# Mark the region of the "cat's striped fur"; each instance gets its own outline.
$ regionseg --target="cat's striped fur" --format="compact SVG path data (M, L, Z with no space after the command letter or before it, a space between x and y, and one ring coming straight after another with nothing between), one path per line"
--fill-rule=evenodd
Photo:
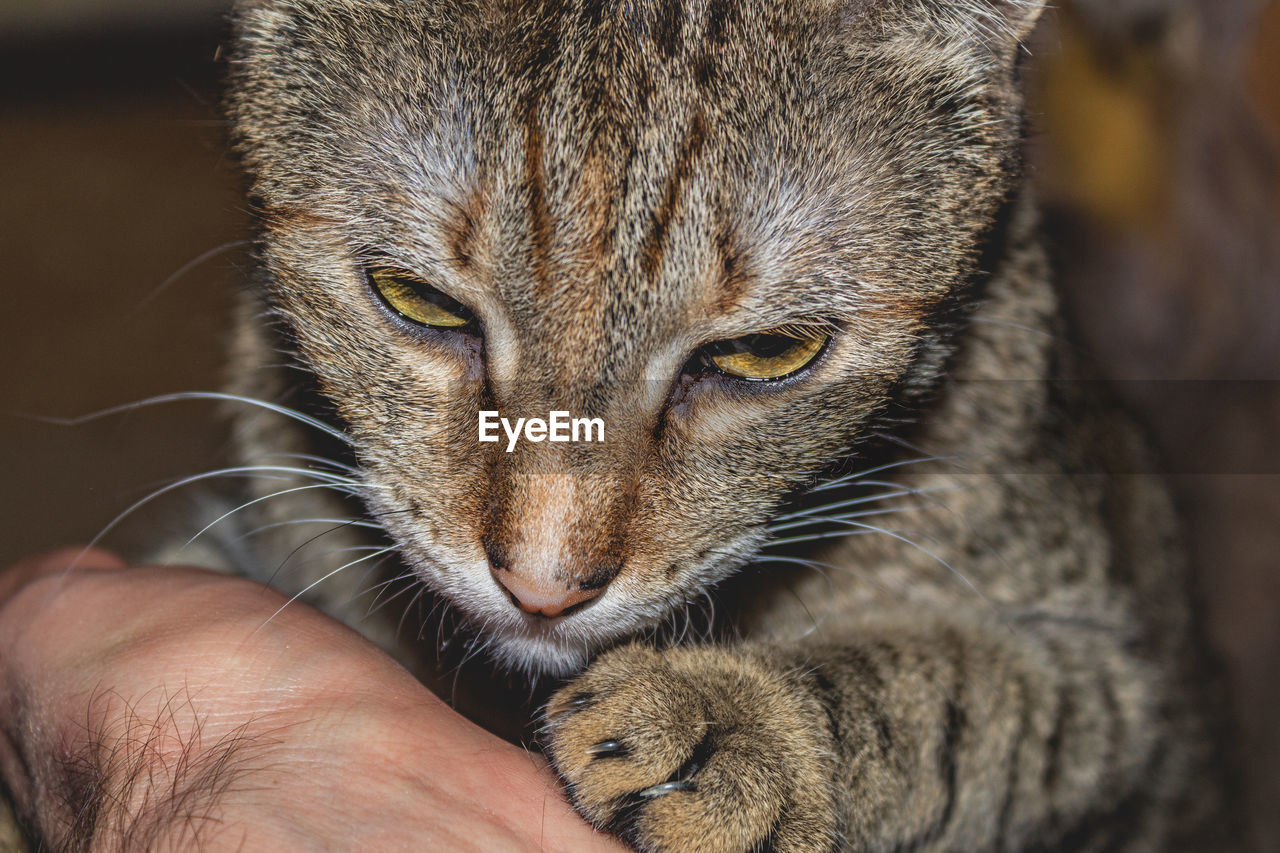
M1169 504L1128 424L1098 406L1062 341L1033 197L1019 173L1023 121L1018 50L1043 4L1008 0L468 0L245 0L239 4L230 106L258 212L266 298L282 323L265 322L255 296L238 330L237 391L274 400L298 380L276 350L283 347L349 438L365 501L413 575L461 614L498 663L569 679L545 713L544 744L584 817L648 851L1228 850L1201 659ZM775 388L681 377L688 355L707 342L806 320L837 330L819 365ZM422 275L476 312L483 340L417 336L390 322L366 286L364 267L388 261ZM510 455L474 440L477 409L523 415L562 409L606 419L612 440L587 452L523 446ZM592 606L550 622L519 612L490 575L511 564L565 588L607 583ZM317 596L428 675L436 650L348 601L367 581L348 570L315 587ZM243 461L279 465L282 453L313 453L311 437L259 413L240 418ZM256 504L254 524L339 514L318 489ZM275 527L248 562L272 570L316 530ZM705 630L654 630L705 600L716 614ZM310 571L282 571L275 582L302 591L341 565L320 562Z

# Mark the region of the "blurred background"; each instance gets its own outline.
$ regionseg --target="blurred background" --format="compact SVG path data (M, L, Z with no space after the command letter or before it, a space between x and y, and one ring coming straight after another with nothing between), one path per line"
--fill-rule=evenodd
M1157 437L1187 522L1210 634L1230 678L1258 850L1280 850L1280 501L1280 186L1274 143L1280 138L1280 0L1061 0L1028 49L1036 118L1030 160L1047 202L1069 314L1081 343ZM225 2L218 0L5 0L0 5L0 359L0 563L44 547L87 540L130 503L171 479L216 466L226 434L212 405L191 403L152 407L73 427L49 425L23 415L74 416L168 392L217 389L222 381L224 337L234 294L246 279L248 222L218 107ZM143 523L149 537L191 532L177 496Z

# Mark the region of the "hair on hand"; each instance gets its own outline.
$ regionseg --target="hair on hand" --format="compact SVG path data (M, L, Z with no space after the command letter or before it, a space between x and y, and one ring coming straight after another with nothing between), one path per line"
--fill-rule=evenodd
M20 763L30 769L31 795L17 801L38 846L69 851L155 849L159 847L202 847L216 834L240 831L223 822L224 807L229 796L252 791L272 768L264 755L278 740L279 727L262 726L262 719L247 719L228 731L210 732L210 717L188 685L174 692L161 688L132 700L111 689L100 688L88 696L82 721L61 731L50 731L47 725L27 726L48 717L34 713L29 691L16 690L9 737L22 751Z

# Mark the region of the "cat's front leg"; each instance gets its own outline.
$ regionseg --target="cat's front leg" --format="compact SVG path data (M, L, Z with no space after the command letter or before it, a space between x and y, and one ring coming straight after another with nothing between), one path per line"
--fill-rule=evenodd
M660 651L632 644L601 656L584 675L556 695L548 706L546 734L549 753L579 811L597 827L618 835L642 851L721 853L828 851L837 848L833 788L835 751L829 717L808 687L806 673L777 667L767 656L741 648L697 647Z
M547 746L576 806L595 826L614 832L643 851L702 851L963 850L1055 849L1068 838L1125 849L1126 839L1145 838L1141 849L1158 849L1167 821L1158 808L1163 782L1188 772L1173 725L1158 714L1173 712L1157 671L1135 654L1133 638L1098 619L996 619L913 610L879 615L815 645L698 647L658 651L634 644L603 655L580 677L554 697L548 709Z

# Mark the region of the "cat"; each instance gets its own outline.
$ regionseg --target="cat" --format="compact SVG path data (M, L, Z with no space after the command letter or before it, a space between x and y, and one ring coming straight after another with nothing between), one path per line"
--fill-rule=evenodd
M431 684L442 684L432 619L398 607L370 611L370 587L437 603L471 655L556 689L540 717L542 745L583 818L644 851L995 850L1223 850L1234 844L1217 773L1217 743L1174 515L1137 431L1108 407L1063 336L1033 189L1020 169L1024 121L1020 47L1045 6L1032 0L540 0L243 0L237 5L228 105L259 225L260 288L245 297L235 333L232 394L296 407L292 423L273 407L236 408L238 465L257 471L224 558L328 609L374 638ZM526 420L560 412L603 423L603 443L481 442L482 411ZM502 717L478 685L477 717Z

